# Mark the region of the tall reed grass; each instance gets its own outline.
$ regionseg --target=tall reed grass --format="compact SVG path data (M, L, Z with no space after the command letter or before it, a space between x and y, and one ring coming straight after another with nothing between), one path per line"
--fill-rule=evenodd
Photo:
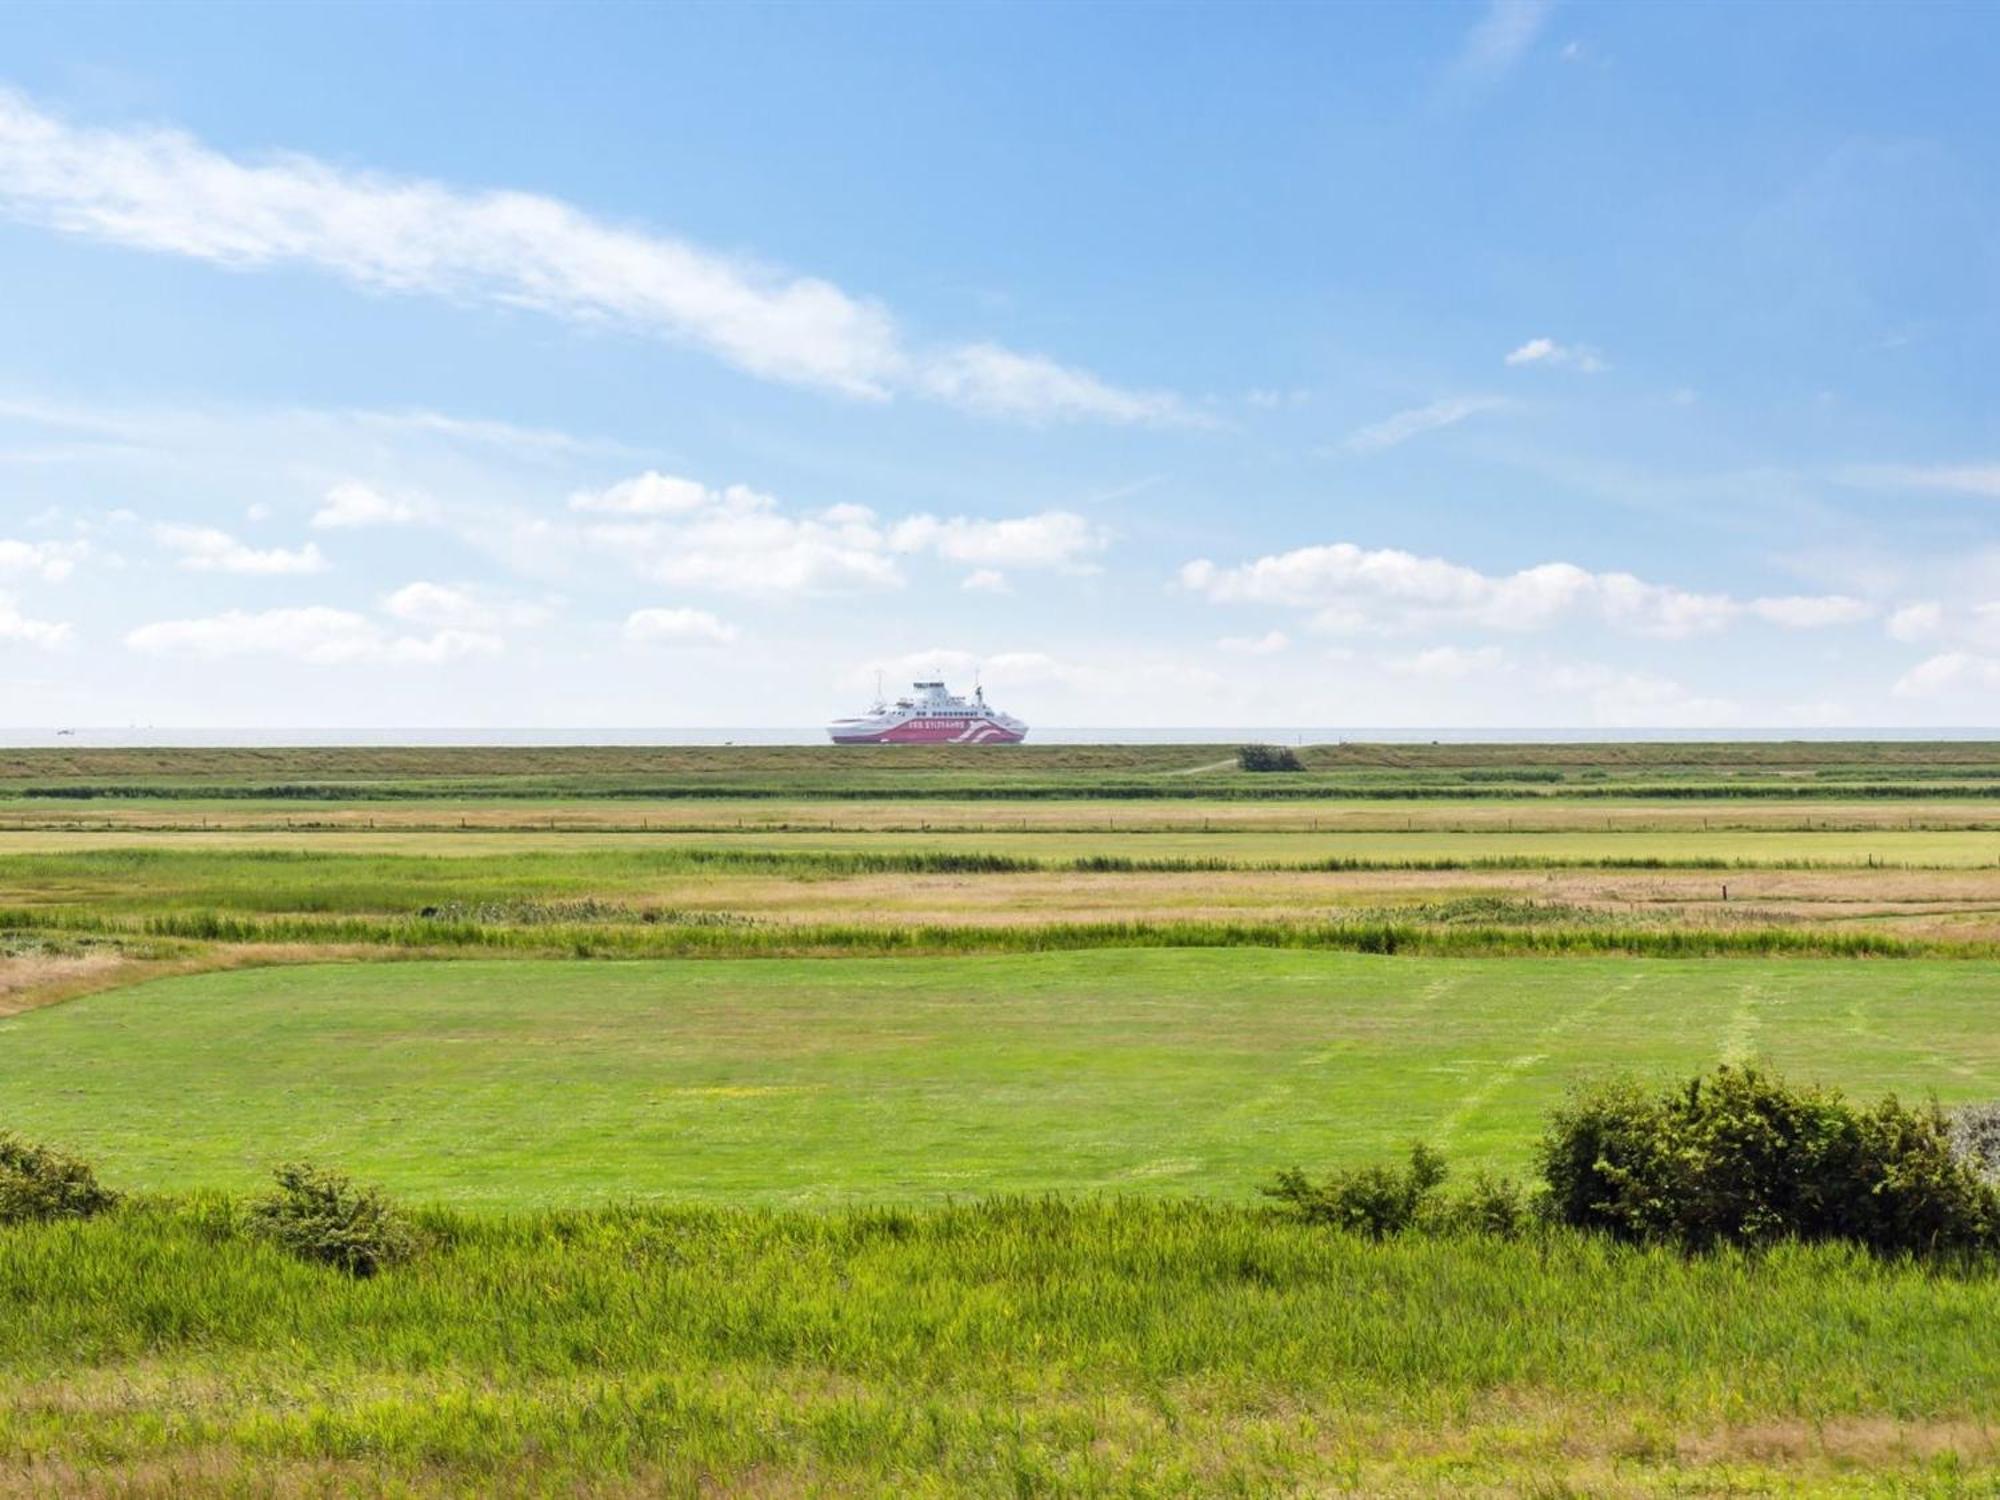
M64 1492L134 1493L132 1476L204 1475L217 1488L397 1489L519 1493L583 1487L651 1493L1211 1494L1529 1486L1580 1473L1584 1489L1699 1488L1701 1474L1754 1490L1790 1465L1840 1472L1839 1433L1867 1419L1929 1435L1890 1464L1907 1479L1947 1448L1961 1480L1993 1460L1974 1440L2000 1400L2000 1277L1917 1268L1830 1246L1689 1258L1558 1232L1517 1242L1415 1238L1376 1244L1202 1201L990 1201L917 1211L861 1209L825 1214L642 1207L496 1218L425 1214L434 1248L420 1261L363 1282L299 1263L243 1232L241 1207L219 1197L141 1201L99 1220L0 1233L0 1473L68 1476Z

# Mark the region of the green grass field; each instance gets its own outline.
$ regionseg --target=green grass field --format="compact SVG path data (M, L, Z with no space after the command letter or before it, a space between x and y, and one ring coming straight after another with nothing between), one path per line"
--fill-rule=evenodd
M0 1020L0 1119L87 1152L115 1183L137 1188L246 1187L278 1159L301 1155L346 1166L416 1199L512 1208L646 1197L725 1203L915 1202L998 1192L1196 1193L1242 1200L1278 1166L1372 1160L1426 1137L1462 1161L1520 1169L1543 1115L1575 1079L1624 1067L1667 1078L1721 1061L1762 1057L1805 1077L1955 1100L2000 1096L1994 967L1984 963L1806 963L1777 961L1429 960L1230 949L1033 954L943 959L615 963L460 962L278 967L165 980Z
M1308 747L1300 779L1240 774L1220 746L1069 747L874 755L815 749L0 751L0 1127L80 1150L132 1200L90 1223L0 1228L0 1493L179 1500L188 1494L871 1495L2000 1494L2000 1281L1989 1264L1881 1263L1837 1246L1688 1259L1543 1227L1520 1239L1366 1241L1279 1221L1254 1193L1277 1169L1377 1162L1423 1137L1465 1170L1525 1172L1547 1111L1573 1084L1615 1069L1663 1080L1750 1058L1864 1095L2000 1099L2000 746L1896 744ZM241 1205L277 1161L302 1155L380 1183L417 1209L432 1243L423 1257L366 1283L289 1261L245 1230Z

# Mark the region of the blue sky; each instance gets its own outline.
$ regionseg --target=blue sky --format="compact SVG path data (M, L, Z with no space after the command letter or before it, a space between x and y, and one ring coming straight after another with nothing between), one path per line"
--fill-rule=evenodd
M1982 7L1497 4L1417 6L0 7L0 723L266 726L808 724L933 664L1044 725L1786 726L1993 725L2000 684L2000 437L1995 428L1999 16Z

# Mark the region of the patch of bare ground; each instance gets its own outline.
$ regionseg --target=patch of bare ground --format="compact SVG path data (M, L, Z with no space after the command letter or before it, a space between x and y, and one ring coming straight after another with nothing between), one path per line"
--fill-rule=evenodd
M133 955L107 949L73 954L49 953L0 954L0 1019L90 995L159 978L230 969L350 960L376 961L464 956L456 950L388 950L360 945L273 943L205 947L166 957Z

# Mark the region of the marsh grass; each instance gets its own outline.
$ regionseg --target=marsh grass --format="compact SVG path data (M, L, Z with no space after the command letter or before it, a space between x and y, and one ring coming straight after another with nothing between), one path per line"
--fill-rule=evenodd
M948 924L806 922L762 925L726 914L704 914L694 921L484 923L472 920L295 915L252 916L196 911L131 917L0 908L0 936L45 933L263 946L288 944L433 954L472 950L487 956L603 958L744 958L825 955L933 955L1062 952L1101 949L1249 948L1442 957L1548 957L1574 955L1688 958L1754 957L1990 959L2000 954L2000 943L1965 941L1939 942L1872 932L1795 927L1692 927L1372 921L1171 920Z
M330 1491L403 1487L440 1492L808 1493L1035 1495L1479 1490L1555 1482L1590 1493L1840 1477L1842 1431L1878 1421L1920 1436L1879 1458L1872 1478L1992 1472L1990 1414L2000 1397L2000 1278L1886 1262L1832 1246L1689 1258L1555 1232L1516 1241L1420 1236L1376 1244L1249 1210L1183 1200L995 1200L926 1209L812 1213L634 1207L500 1217L425 1212L426 1258L362 1282L298 1262L244 1232L229 1199L141 1200L97 1221L0 1233L0 1476L67 1463L80 1492L125 1492L119 1477L162 1473L198 1454L216 1479L263 1493L286 1475L339 1476ZM1794 1431L1792 1445L1737 1446L1732 1432Z

